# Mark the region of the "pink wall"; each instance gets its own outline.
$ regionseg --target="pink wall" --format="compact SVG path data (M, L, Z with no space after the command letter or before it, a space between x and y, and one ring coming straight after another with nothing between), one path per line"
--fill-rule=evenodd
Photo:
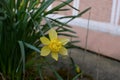
M88 41L87 48L87 49L101 54L109 57L113 57L112 58L120 60L120 36L117 36L106 33L94 31L93 30L89 30L88 40L87 43ZM87 32L85 28L75 27L74 26L74 30L78 33L76 34L80 37L75 40L80 40L80 43L76 45L83 47L81 48L85 48L86 42L86 32Z
M91 7L91 19L93 20L105 22L110 22L111 10L112 4L112 0L96 0L98 1L94 0L80 0L80 8L79 6L80 10L84 10L86 8ZM87 19L88 17L87 12L84 16L83 14L83 18Z

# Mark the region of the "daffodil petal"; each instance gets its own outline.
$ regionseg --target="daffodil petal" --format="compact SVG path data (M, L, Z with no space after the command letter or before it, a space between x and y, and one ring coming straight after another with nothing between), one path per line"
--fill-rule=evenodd
M49 32L49 36L50 40L57 39L57 33L54 29L50 29Z
M58 53L56 53L52 52L51 54L52 58L56 60L57 62L58 58Z
M59 51L60 54L63 55L68 55L68 52L66 48L65 47L61 47L61 49Z
M44 45L48 45L50 42L50 40L46 37L41 37L40 40Z
M63 44L61 45L66 45L70 40L65 38L60 38L59 41Z
M41 50L41 54L39 55L44 56L45 56L49 55L50 51L49 47L48 46L44 46Z

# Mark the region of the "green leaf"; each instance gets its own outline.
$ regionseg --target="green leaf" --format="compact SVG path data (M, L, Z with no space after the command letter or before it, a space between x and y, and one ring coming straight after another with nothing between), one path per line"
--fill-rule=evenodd
M8 4L7 5L7 1L3 0L0 0L0 6L4 7L2 8L5 9L7 12L7 14L8 12L10 17L12 14L12 12Z
M77 15L66 16L57 18L58 19L60 19L71 18L69 22L77 17L80 17L81 16L86 12L92 8L90 7L86 9L81 12Z
M47 18L45 18L46 24L48 24L49 28L52 28L52 25L49 19Z
M74 19L81 16L86 12L92 8L90 7L86 9L81 12L77 15L72 17L72 15L70 20L66 22L66 24L73 20ZM67 17L67 16L66 15L66 17ZM64 18L65 18L65 17L64 16Z
M64 33L58 33L58 35L66 36L71 37L78 38L78 36L70 34Z
M81 47L73 44L74 43L69 43L65 46L70 49L72 48L73 50L73 48L77 49L81 49Z
M76 32L70 29L60 26L59 25L59 29L63 28L61 29L63 30L57 30L57 32L70 32L75 34Z
M53 66L52 68L52 66L47 59L44 59L48 65L48 66L52 71L56 77L57 79L58 80L63 80L63 79L57 72L54 68Z
M16 73L19 71L22 63L22 56L21 58L16 69Z
M33 9L33 12L35 10L35 6L38 4L40 4L40 1L39 3L40 0L30 0L29 3L30 1L29 5L28 10L29 11ZM44 0L44 1L45 1L46 0ZM41 4L42 4L42 3L41 2Z
M58 80L64 80L62 78L57 72L51 65L49 65L50 69L51 69Z
M42 72L41 65L36 66L38 67L38 69L39 75L41 80L44 80L42 74Z
M34 46L25 42L24 44L26 44L24 45L31 49L39 53L40 53L40 50Z
M43 3L42 3L40 7L34 15L33 18L34 16L34 20L35 19L41 15L42 15L42 13L55 1L53 0L45 0L47 1L42 0L45 2Z
M22 57L21 55L22 59L23 65L23 76L25 73L25 50L24 45L22 41L18 41L20 48Z
M73 28L65 23L58 21L60 20L49 18L47 16L47 18L60 25L63 26L71 28Z
M74 71L76 70L76 65L72 57L70 57L70 58Z
M75 41L70 41L70 43L79 43L81 41L79 40L73 40Z
M7 17L6 13L2 10L0 10L0 20L5 20Z
M59 0L62 2L66 4L73 9L77 11L80 11L78 9L69 4L68 4L64 1ZM73 1L74 0L72 0L72 1Z
M81 73L80 73L76 75L72 80L77 80L81 75Z
M72 2L74 0L68 0L64 2L63 2L49 11L44 14L45 15L47 15L59 10L60 9Z
M29 0L21 0L19 7L19 11L26 11Z
M12 11L15 7L15 0L9 0L9 5Z
M71 9L60 9L57 11L69 11Z

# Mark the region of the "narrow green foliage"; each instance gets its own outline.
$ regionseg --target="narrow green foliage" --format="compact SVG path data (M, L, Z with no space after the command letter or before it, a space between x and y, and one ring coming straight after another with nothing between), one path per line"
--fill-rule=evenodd
M66 11L70 9L62 8L68 5L69 7L74 9L78 11L80 11L70 5L70 3L74 0L68 0L62 1L58 0L62 3L49 10L48 12L47 8L57 0L54 0L0 0L0 73L2 73L5 78L5 79L12 80L24 80L26 75L28 75L26 71L26 63L30 61L30 63L28 67L27 65L27 68L33 65L33 62L35 67L37 63L36 64L35 60L31 61L32 58L36 56L37 56L41 59L41 56L38 56L40 53L41 46L42 46L40 41L39 38L43 36L48 36L47 33L47 31L51 28L55 28L59 35L61 35L71 37L76 37L75 34L75 32L71 29L72 27L66 24L68 23L68 22L66 23L61 22L57 19L48 18L47 16L56 12L57 11ZM69 22L89 10L89 8L75 16L72 16L62 17L59 19L67 18L71 18L71 20ZM59 80L63 80L61 78L54 69L51 68L55 74L59 79ZM71 48L77 47L71 43L70 46L67 47L69 48L73 47ZM41 68L39 71L40 77L41 75ZM31 53L35 53L34 55ZM27 79L25 80L29 80L31 79ZM39 61L42 62L42 60Z
M72 80L77 80L81 75L81 73L80 73L76 75Z
M20 48L22 57L21 56L22 62L23 67L22 65L23 68L23 76L24 76L25 72L25 50L24 45L22 41L19 41ZM23 78L24 78L24 77L23 77Z

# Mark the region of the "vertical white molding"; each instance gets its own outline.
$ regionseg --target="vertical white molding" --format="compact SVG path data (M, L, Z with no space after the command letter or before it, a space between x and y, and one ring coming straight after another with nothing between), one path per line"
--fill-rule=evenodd
M118 25L119 20L120 16L120 0L118 0L117 7L116 16L115 21L115 25Z
M110 20L111 24L113 24L115 23L115 16L116 10L117 0L112 0L112 4L111 17L111 22Z
M73 5L73 7L77 8L78 10L80 6L80 0L74 0ZM73 9L72 15L77 15L78 13L79 12Z

